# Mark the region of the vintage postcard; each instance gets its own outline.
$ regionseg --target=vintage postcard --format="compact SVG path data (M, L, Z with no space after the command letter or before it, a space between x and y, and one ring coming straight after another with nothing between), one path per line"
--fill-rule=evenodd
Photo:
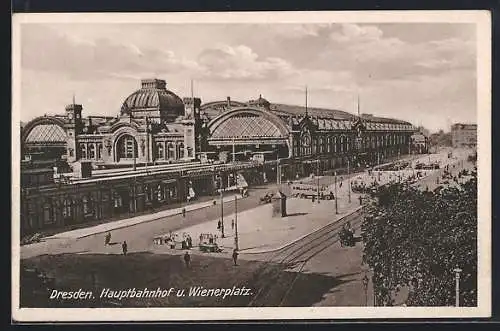
M491 171L490 167L491 69L491 19L488 11L288 12L100 14L17 14L13 15L12 218L12 288L13 320L23 322L225 320L488 317L491 313Z

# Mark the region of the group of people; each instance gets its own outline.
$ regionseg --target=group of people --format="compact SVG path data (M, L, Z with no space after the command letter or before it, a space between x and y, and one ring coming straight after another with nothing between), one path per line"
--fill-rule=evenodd
M192 243L192 239L190 235L185 233L183 235L183 239L181 243L182 250L183 249L189 249L193 247Z
M205 243L211 244L215 244L217 241L218 236L216 234L208 233L201 233L199 237L199 240L200 244L207 244Z

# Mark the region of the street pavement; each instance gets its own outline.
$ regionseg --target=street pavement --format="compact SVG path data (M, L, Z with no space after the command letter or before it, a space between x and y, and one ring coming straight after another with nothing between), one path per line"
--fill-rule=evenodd
M112 245L104 246L104 239L105 233L101 227L93 227L94 232L87 230L81 232L76 236L68 236L61 234L51 237L43 238L42 242L24 245L12 249L18 249L21 259L44 254L77 253L81 254L89 253L121 254L121 243L126 240L129 252L139 252L153 250L153 237L171 231L176 231L185 227L205 222L209 219L215 219L220 216L220 202L218 197L214 197L218 203L199 209L194 209L186 213L186 217L172 211L173 215L158 217L157 213L149 215L146 221L138 223L131 221L129 226L122 224L117 228L111 231L112 236L111 241ZM259 198L267 192L276 190L276 184L269 184L249 189L250 196L238 201L238 211L244 211L259 206ZM224 206L224 215L234 214L234 201L228 201L226 195ZM110 227L115 227L114 223L109 223Z
M140 219L128 220L105 227L95 227L91 230L83 229L79 232L46 238L40 243L21 246L20 251L21 259L40 255L65 253L84 254L98 253L105 254L121 254L121 243L126 240L129 252L149 252L175 254L181 254L181 250L175 251L153 244L153 237L171 232L189 232L196 246L198 237L195 233L208 232L217 232L217 223L221 212L219 200L216 205L208 205L188 212L185 218L176 210L150 216L149 220ZM337 191L339 216L335 214L335 202L323 200L319 203L304 199L289 198L287 202L289 216L285 218L271 218L271 205L260 205L259 198L268 192L276 192L276 185L272 184L250 189L250 196L238 201L238 226L241 254L241 259L258 259L258 252L274 250L337 219L359 205L359 195L351 192L351 203L348 203L348 179L346 175L341 182L337 177ZM320 306L362 306L373 301L371 284L367 285L366 296L362 280L365 272L361 263L362 244L358 243L354 248L342 248L337 244L326 249L309 260L301 272L323 274L343 280L333 290L325 294L316 304ZM230 236L222 240L221 245L230 251L234 244L234 231L231 227L231 221L234 217L234 199L226 197L224 207L225 229ZM329 185L334 190L334 176L321 176L322 185ZM104 246L104 232L112 229L112 245ZM420 186L435 184L435 178L430 175L420 182ZM433 160L433 156L424 155L420 159L425 162L425 158ZM435 157L440 160L447 160L442 153ZM451 159L447 161L458 163L461 159ZM438 176L438 170L432 176Z
M338 242L316 255L307 262L301 271L304 273L313 273L327 275L338 280L339 285L333 288L322 297L314 306L373 306L373 285L371 281L371 274L366 265L362 264L363 244L358 242L355 247L340 247ZM438 154L432 154L430 162L441 161L443 165L450 164L450 170L456 175L462 168L473 168L472 164L465 161L470 152L466 150L454 152L454 158L448 159L446 150ZM443 168L436 171L429 172L428 176L420 180L417 184L423 189L428 188L431 190L436 187L436 177L442 174ZM396 299L395 305L399 306L403 305L406 298L403 292ZM429 156L427 155L418 158L418 162L429 162ZM366 289L363 281L365 274L368 279ZM355 235L358 236L362 233L358 227Z
M238 243L240 254L252 254L276 250L304 236L329 224L350 213L359 207L359 202L354 200L349 204L346 199L339 201L338 206L338 214L335 213L335 202L327 200L313 202L309 199L287 198L287 217L281 217L281 215L273 217L272 204L266 204L253 209L242 212L237 214ZM218 218L179 230L177 234L189 234L197 245L200 234L210 234L217 235L217 243L223 250L231 252L235 246L236 226L232 228L232 220L237 219L233 213L224 218L224 238L222 238L222 231L217 229Z

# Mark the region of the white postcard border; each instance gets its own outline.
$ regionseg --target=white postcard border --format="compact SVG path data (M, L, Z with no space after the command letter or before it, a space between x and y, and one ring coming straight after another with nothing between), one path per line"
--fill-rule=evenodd
M121 13L78 14L74 13L54 14L13 14L12 83L12 173L12 317L15 321L29 322L110 321L153 321L214 320L329 319L355 319L366 318L381 319L404 318L452 318L485 317L491 316L491 131L491 17L489 11L381 11L352 12L241 12L203 13ZM172 23L176 24L209 23L339 23L347 22L358 23L407 23L411 22L420 23L474 23L477 28L477 87L478 163L478 307L346 307L250 308L117 308L113 309L101 308L19 308L20 211L20 149L20 139L19 130L21 102L20 55L20 25L32 23L78 23Z

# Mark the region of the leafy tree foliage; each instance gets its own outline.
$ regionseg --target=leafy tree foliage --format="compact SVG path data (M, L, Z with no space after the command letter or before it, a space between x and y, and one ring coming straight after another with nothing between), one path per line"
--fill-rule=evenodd
M462 269L460 280L460 306L477 306L477 173L473 171L471 179L457 187L450 187L429 191L425 191L400 183L382 187L370 197L366 210L366 216L362 224L364 247L364 261L373 271L373 282L376 295L377 305L393 305L395 294L403 288L409 291L407 306L453 306L455 302L455 268Z

